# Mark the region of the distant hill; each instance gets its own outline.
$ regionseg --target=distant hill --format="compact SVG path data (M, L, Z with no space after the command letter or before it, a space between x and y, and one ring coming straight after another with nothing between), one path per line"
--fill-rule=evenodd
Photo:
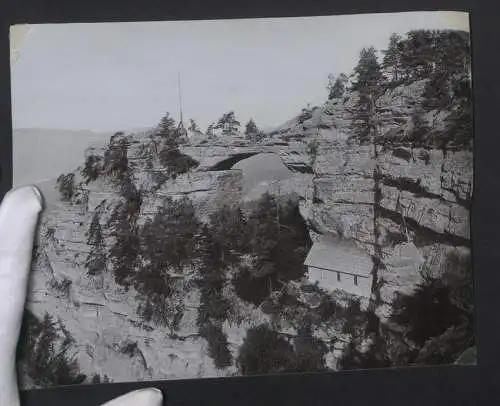
M13 134L13 186L19 186L41 182L58 177L62 173L72 171L76 166L80 165L84 151L89 145L108 141L112 133L101 133L83 130L39 129L14 129Z

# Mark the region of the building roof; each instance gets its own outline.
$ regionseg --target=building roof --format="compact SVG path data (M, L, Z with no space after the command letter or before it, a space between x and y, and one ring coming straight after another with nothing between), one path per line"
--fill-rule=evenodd
M310 250L304 264L309 266L327 270L358 275L366 277L370 275L373 267L373 263L371 255L365 251L359 248L350 241L332 237L328 237L317 241Z

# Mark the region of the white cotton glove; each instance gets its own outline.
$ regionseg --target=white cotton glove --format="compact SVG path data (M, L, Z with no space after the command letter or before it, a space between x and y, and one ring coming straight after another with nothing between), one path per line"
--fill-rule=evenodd
M43 200L39 191L33 187L23 187L9 192L4 198L0 208L0 404L7 406L20 406L16 374L15 357L22 319L30 270L34 238L39 214L42 209ZM152 388L131 392L108 402L104 406L161 406L163 401L162 393L158 390Z

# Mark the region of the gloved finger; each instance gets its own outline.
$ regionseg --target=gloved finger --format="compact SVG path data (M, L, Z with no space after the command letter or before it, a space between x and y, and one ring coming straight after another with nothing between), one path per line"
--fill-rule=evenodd
M133 391L112 400L102 405L103 406L162 406L163 402L163 397L161 391L155 388L147 388L149 389L144 389Z
M15 353L21 325L29 274L35 232L38 220L38 215L42 209L42 197L39 191L33 187L23 187L10 192L5 196L0 208L0 390L1 404L10 405L19 405L15 367Z

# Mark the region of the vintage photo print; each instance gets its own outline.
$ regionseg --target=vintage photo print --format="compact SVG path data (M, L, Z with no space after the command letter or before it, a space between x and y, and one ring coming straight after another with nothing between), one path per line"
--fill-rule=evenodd
M36 184L46 199L33 255L31 280L18 355L18 368L22 388L91 383L196 378L431 365L475 363L474 311L470 229L470 208L473 191L473 140L470 38L467 14L440 12L290 18L85 24L26 25L12 45L13 185Z

